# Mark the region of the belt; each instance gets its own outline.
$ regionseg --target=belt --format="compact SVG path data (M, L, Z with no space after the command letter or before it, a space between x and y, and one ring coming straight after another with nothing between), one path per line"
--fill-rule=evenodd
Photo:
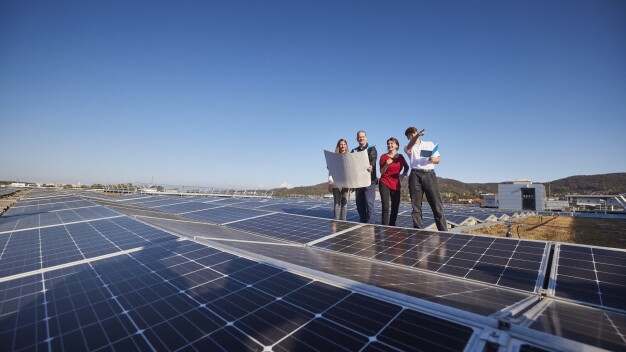
M412 172L423 173L427 173L432 172L435 170L433 169L423 169L415 168L410 171Z

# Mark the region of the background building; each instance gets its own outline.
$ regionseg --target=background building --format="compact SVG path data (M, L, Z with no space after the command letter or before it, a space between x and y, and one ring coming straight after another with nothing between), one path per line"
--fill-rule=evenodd
M526 210L533 211L543 211L545 202L545 188L543 184L533 182L529 180L517 180L515 181L502 183L498 185L498 193L497 200L500 209Z

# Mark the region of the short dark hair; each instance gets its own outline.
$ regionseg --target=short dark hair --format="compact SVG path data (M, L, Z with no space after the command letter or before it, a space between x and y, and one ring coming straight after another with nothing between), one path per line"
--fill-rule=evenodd
M409 134L412 134L417 132L417 128L415 127L410 127L408 128L407 128L405 132L405 136L407 136L407 138Z
M398 140L394 137L390 137L387 141L387 142L391 141L395 143L397 146L399 150L400 145Z

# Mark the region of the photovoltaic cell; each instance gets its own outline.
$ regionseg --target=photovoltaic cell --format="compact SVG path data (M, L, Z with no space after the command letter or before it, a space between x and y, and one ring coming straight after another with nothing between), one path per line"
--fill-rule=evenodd
M626 272L626 251L592 247L561 244L557 245L558 251L556 279L551 285L554 289L554 296L608 307L626 311Z
M331 220L277 213L266 216L227 225L229 227L281 240L295 242L304 244L344 230L356 226L355 224L344 222L335 222Z

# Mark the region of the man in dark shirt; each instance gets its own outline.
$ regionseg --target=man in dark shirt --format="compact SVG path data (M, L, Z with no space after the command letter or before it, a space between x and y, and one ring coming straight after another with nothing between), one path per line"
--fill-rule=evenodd
M351 152L358 152L367 151L370 167L369 165L368 170L371 174L371 183L369 186L355 189L356 201L357 210L359 214L361 223L375 223L375 219L376 215L374 206L376 185L377 185L378 181L376 174L377 152L375 146L370 146L367 142L367 136L365 131L359 131L357 134L358 147L354 148Z

